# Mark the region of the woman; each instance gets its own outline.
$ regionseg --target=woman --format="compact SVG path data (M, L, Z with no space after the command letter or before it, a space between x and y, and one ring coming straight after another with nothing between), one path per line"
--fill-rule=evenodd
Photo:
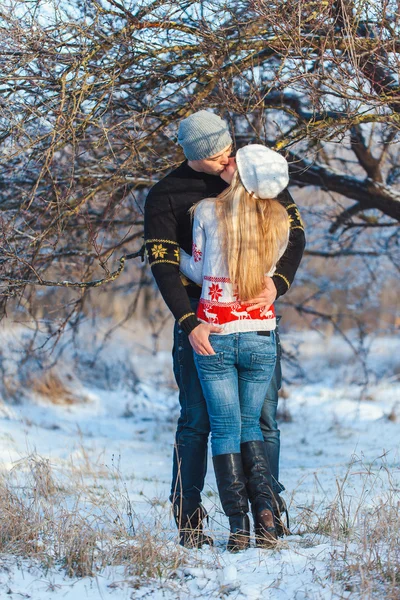
M246 300L257 297L265 285L264 277L273 275L277 262L287 246L289 233L289 222L286 210L275 198L288 185L288 165L283 157L262 145L254 144L240 149L236 156L237 170L233 160L221 176L231 185L215 199L206 199L196 206L194 213L192 257L181 250L181 272L203 287L197 315L200 321L220 326L220 333L209 336L214 354L195 354L195 361L210 417L213 463L222 506L231 523L228 550L237 551L249 547L250 529L248 514L250 500L253 514L258 545L269 546L277 539L273 513L274 501L271 476L259 422L262 406L275 368L276 354L275 329L276 325L274 306L264 311L258 309L247 312Z

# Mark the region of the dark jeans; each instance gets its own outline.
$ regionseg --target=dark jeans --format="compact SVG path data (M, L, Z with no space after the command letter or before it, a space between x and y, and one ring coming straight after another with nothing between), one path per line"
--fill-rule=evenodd
M177 426L173 459L173 469L170 501L179 506L181 514L191 515L201 502L201 492L204 486L204 482L207 469L207 448L210 429L209 419L206 405L194 360L193 350L187 336L176 322L174 330L173 365L174 373L179 390L179 399L181 410ZM271 472L276 485L274 491L279 492L284 489L278 481L279 467L280 436L276 420L276 415L278 400L278 391L281 385L280 352L279 336L276 330L277 348L277 361L275 370L262 411L260 423L270 462ZM192 308L196 312L198 300L191 300Z
M278 393L282 385L281 359L282 353L281 344L278 329L275 329L277 349L277 356L274 374L270 383L267 394L265 398L261 414L260 425L267 451L267 455L269 459L272 477L274 484L274 491L279 493L285 489L283 485L279 482L280 442L280 431L276 420L278 404ZM279 323L281 317L277 317L277 323Z

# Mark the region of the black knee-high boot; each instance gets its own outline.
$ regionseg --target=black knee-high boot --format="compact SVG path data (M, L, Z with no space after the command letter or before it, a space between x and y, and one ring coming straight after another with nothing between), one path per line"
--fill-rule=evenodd
M247 479L247 488L248 494L251 504L254 521L256 538L256 542L258 546L267 547L273 546L276 542L277 536L276 525L274 513L275 499L272 486L272 479L270 471L268 459L265 452L265 442L256 440L241 444L241 450L244 472Z
M189 513L183 511L178 503L176 502L173 507L174 518L179 531L179 544L187 548L200 548L205 544L212 546L213 544L213 539L204 533L203 522L208 516L204 508L201 504Z
M236 552L248 548L250 540L250 525L248 515L249 508L248 501L248 496L246 488L246 479L244 473L242 461L242 457L239 452L214 456L213 461L217 484L221 502L225 514L229 517L230 529L230 534L227 549L232 552Z

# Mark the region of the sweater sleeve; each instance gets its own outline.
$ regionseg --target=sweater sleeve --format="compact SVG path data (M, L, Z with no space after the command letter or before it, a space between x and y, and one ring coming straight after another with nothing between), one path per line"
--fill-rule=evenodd
M144 223L146 252L155 280L165 302L184 331L189 334L199 323L192 309L189 298L181 279L179 269L179 258L178 225L170 203L167 191L157 185L149 192L145 205L145 214Z
M180 249L180 268L183 274L196 283L202 285L203 262L206 237L204 228L198 215L199 211L198 209L195 214L193 225L193 237L192 256L190 256L182 249Z
M304 224L301 218L300 213L289 191L287 189L278 196L279 200L287 210L289 216L290 226L289 243L283 255L277 264L276 270L273 276L273 280L277 289L277 298L283 295L289 290L301 261L305 246L305 239Z

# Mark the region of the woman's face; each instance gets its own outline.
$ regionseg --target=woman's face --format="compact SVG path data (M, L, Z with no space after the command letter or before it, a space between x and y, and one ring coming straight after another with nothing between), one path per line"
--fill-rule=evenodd
M235 158L230 156L228 164L225 167L220 176L226 183L230 184L237 169L236 162Z

